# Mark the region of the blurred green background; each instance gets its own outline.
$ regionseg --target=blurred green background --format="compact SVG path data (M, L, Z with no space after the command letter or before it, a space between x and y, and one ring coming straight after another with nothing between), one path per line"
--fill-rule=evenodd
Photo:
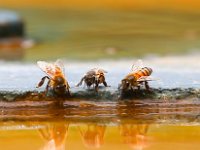
M84 60L106 58L126 58L139 57L153 55L167 55L180 54L193 51L198 51L200 47L200 13L196 11L187 10L187 1L175 9L169 5L154 5L145 4L132 7L122 6L122 8L113 8L110 3L104 5L109 7L103 7L92 8L93 5L89 3L90 8L85 9L81 8L81 4L77 5L77 7L58 6L52 7L53 3L48 7L44 7L36 3L34 7L28 6L21 2L23 7L20 7L19 4L11 7L11 0L9 0L10 3L4 4L1 8L15 11L22 16L26 24L26 36L35 40L37 44L30 49L26 49L24 59L27 60L50 59L62 58ZM83 7L87 7L86 3ZM188 8L192 7L188 4Z

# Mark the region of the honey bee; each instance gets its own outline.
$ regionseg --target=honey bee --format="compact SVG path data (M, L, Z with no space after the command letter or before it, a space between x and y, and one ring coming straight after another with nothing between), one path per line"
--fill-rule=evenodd
M148 81L152 81L153 79L149 77L152 74L153 70L151 68L147 67L143 67L142 62L141 60L138 60L135 65L132 66L131 71L121 82L123 83L121 84L122 90L126 90L130 89L133 90L136 86L139 90L141 85L145 84L145 88L148 90L150 89L148 83Z
M44 61L38 61L37 64L41 70L45 72L47 75L48 76L44 76L39 83L38 82L37 88L41 87L44 83L45 80L48 79L48 82L46 86L46 91L45 91L47 95L60 96L69 96L70 94L69 87L70 89L70 87L66 79L65 78L64 70L64 66L62 62L59 60L58 60L54 63L48 63Z
M98 88L99 84L103 83L105 87L108 87L107 82L105 80L105 73L106 73L108 72L102 69L96 68L89 70L77 85L77 86L81 86L83 82L84 81L88 88L89 87L93 85L95 85L95 91L98 91Z

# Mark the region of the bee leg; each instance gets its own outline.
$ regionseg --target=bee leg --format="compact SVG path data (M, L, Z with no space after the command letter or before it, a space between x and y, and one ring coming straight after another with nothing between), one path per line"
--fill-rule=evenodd
M103 81L104 86L107 87L108 87L107 82L105 81Z
M138 90L140 90L140 86L139 85L137 86Z
M98 92L98 85L99 84L95 85L95 91Z
M37 88L41 87L44 83L45 79L51 79L47 76L44 76L41 80L36 87Z
M67 94L70 96L72 96L70 91L69 90L68 88L67 90Z
M149 92L150 88L147 81L145 81L145 87Z
M134 92L134 88L131 86L130 88L132 92Z
M45 89L45 95L47 95L49 90L49 89L50 85L49 87L50 81L51 80L49 80Z
M70 87L68 82L65 84L67 85L66 86L69 90Z
M99 82L97 80L95 83L95 91L98 92L98 88Z
M83 80L84 82L85 77L85 75L77 85L76 84L77 87L82 85Z
M70 87L68 82L66 82L66 85L67 93L70 97L71 95L71 94L69 90Z

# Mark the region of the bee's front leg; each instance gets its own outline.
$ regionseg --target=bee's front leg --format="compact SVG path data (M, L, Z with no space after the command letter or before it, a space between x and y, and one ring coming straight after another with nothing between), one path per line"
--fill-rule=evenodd
M98 92L98 90L99 82L97 80L95 83L95 91Z
M98 92L98 85L95 85L95 91Z
M45 89L45 93L47 96L49 89L50 85L48 84L50 84L50 80L49 80Z
M37 88L41 87L44 83L46 78L47 79L49 80L50 79L48 76L44 76L41 80L36 87Z
M105 82L105 77L103 77L103 83L105 87L109 87L111 86L108 86L106 80Z
M141 90L141 85L142 87L143 82L137 82L136 86L138 90Z
M134 92L134 87L132 85L130 88L131 92Z
M107 83L104 79L103 83L105 87L108 87Z

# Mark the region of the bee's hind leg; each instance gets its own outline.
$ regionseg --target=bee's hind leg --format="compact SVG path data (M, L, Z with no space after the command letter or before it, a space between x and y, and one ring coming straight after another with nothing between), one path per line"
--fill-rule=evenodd
M67 94L69 95L66 95L71 97L72 96L70 91L69 90L68 88L67 90Z
M67 89L66 87L67 95L68 96L72 97L70 96L72 96L70 90L69 89L70 87L68 81L66 84Z
M44 76L41 80L36 87L37 88L41 87L44 83L46 78L47 79L49 80L50 79L48 76ZM48 82L47 86L49 84Z
M149 85L147 81L145 81L145 86L146 90L148 90L149 92L150 88Z
M85 75L77 85L76 84L77 87L82 85L83 80L84 82L85 77Z

